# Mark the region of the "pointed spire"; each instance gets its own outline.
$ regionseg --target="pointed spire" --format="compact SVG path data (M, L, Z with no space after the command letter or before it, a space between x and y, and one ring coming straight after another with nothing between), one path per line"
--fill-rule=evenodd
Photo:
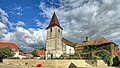
M45 29L47 29L53 26L57 26L63 30L63 29L60 25L56 15L55 12L54 13L51 20L49 26Z

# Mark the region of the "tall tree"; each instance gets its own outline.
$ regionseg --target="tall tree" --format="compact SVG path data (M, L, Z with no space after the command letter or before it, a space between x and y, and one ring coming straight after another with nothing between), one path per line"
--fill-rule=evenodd
M11 48L7 47L3 47L5 48L0 48L0 59L8 58L9 57L13 57L14 56L14 52Z
M38 56L35 48L30 54L31 54L35 57L37 57Z

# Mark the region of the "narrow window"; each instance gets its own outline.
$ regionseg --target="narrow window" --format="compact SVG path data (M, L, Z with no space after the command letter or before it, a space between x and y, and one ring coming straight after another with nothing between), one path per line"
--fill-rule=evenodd
M50 30L50 39L52 36L52 27Z
M52 32L52 28L51 27L50 32Z
M69 53L71 54L71 49L69 49Z
M60 33L60 29L58 29L59 34Z

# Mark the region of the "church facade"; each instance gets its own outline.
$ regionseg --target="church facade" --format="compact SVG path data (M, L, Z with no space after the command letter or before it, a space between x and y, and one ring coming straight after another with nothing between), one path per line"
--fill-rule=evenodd
M60 25L56 15L55 12L54 13L50 22L49 26L46 28L47 32L46 47L46 57L47 59L52 58L60 58L61 55L66 54L74 54L75 53L74 48L75 43L72 42L64 38L63 39L62 32L63 34L63 29Z

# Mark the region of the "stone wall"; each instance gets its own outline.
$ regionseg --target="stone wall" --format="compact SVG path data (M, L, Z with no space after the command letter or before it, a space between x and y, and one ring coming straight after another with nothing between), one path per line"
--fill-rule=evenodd
M97 66L102 67L103 66L107 66L107 64L105 64L103 60L97 60Z
M75 66L80 67L89 67L90 66L91 68L91 65L88 64L84 61L86 60L43 60L29 59L4 59L3 62L5 64L19 65L33 66L36 66L38 64L42 64L42 67L49 68L68 68L72 62ZM105 66L103 63L101 66ZM100 62L99 65L100 67Z

